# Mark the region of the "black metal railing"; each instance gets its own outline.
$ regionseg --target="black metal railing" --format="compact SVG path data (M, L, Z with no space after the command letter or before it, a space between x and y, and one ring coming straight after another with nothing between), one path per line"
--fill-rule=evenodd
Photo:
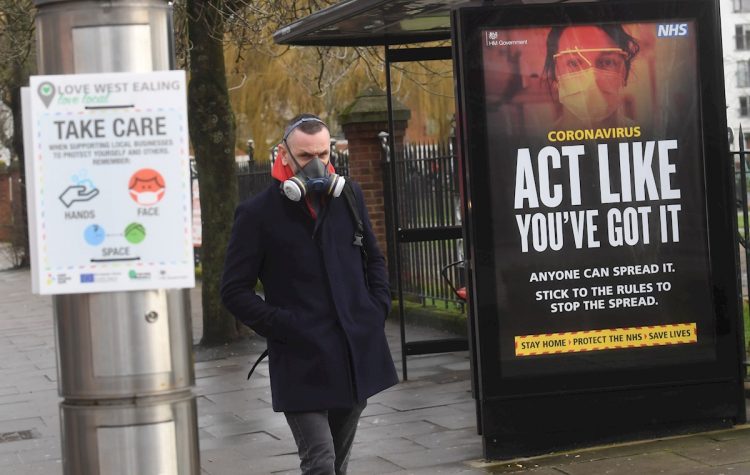
M740 310L743 315L745 357L744 362L746 370L746 379L750 379L750 319L748 315L748 301L750 293L750 247L750 227L748 193L750 185L748 173L748 160L750 160L750 151L746 150L746 138L740 127L739 141L739 150L730 152L735 174L736 203L737 207L736 213L738 228L738 234L737 238L740 248L740 259L742 271L741 280L742 306Z
M461 223L458 166L452 139L436 143L406 143L395 153L395 176L391 177L392 167L386 167L386 181L398 195L398 223L389 225L396 226L396 234L389 233L389 251L395 248L395 239L401 247L401 282L404 298L427 305L459 308L463 310L464 302L456 296L441 273L444 267L463 258L463 244L461 238ZM453 266L448 271L452 282L463 285L463 267Z
M263 161L242 161L237 163L236 170L238 189L238 196L240 201L257 194L264 190L271 184L272 180L271 174L272 164L271 160Z

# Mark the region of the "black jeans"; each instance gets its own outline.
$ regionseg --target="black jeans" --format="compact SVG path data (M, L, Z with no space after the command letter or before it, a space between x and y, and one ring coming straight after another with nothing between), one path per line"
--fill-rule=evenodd
M359 418L367 403L365 401L347 409L337 409L309 412L285 412L285 416L293 434L301 461L300 466L303 475L342 475L346 474L350 451L354 439Z

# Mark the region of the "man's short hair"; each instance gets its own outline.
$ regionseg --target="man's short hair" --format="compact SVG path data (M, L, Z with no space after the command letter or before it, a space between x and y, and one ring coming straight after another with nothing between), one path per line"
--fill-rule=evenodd
M306 134L310 135L315 134L324 129L329 129L325 122L314 114L304 113L296 116L288 122L284 132L283 141L287 140L289 136L293 131L298 129Z

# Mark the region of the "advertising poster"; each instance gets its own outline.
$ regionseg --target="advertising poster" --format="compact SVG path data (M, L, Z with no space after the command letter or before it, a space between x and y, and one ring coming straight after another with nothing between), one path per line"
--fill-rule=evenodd
M43 294L82 293L147 289L193 287L194 283L189 161L185 75L181 70L140 74L127 73L36 76L29 81L31 143L27 150L27 171L31 185L28 189L29 213L32 241L34 290Z
M509 376L588 371L646 367L713 359L715 333L709 267L697 46L695 22L676 20L672 22L609 23L481 29L486 108L488 155L491 188L493 237L498 296L501 370Z

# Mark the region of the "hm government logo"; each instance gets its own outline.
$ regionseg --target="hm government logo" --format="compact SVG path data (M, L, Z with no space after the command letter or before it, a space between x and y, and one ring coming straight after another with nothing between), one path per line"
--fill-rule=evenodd
M486 35L486 46L490 47L503 46L520 46L529 44L527 39L515 39L505 40L500 38L497 31L487 31L485 37Z
M37 91L40 98L44 104L47 109L52 101L55 95L55 87L51 82L45 81L40 84Z

